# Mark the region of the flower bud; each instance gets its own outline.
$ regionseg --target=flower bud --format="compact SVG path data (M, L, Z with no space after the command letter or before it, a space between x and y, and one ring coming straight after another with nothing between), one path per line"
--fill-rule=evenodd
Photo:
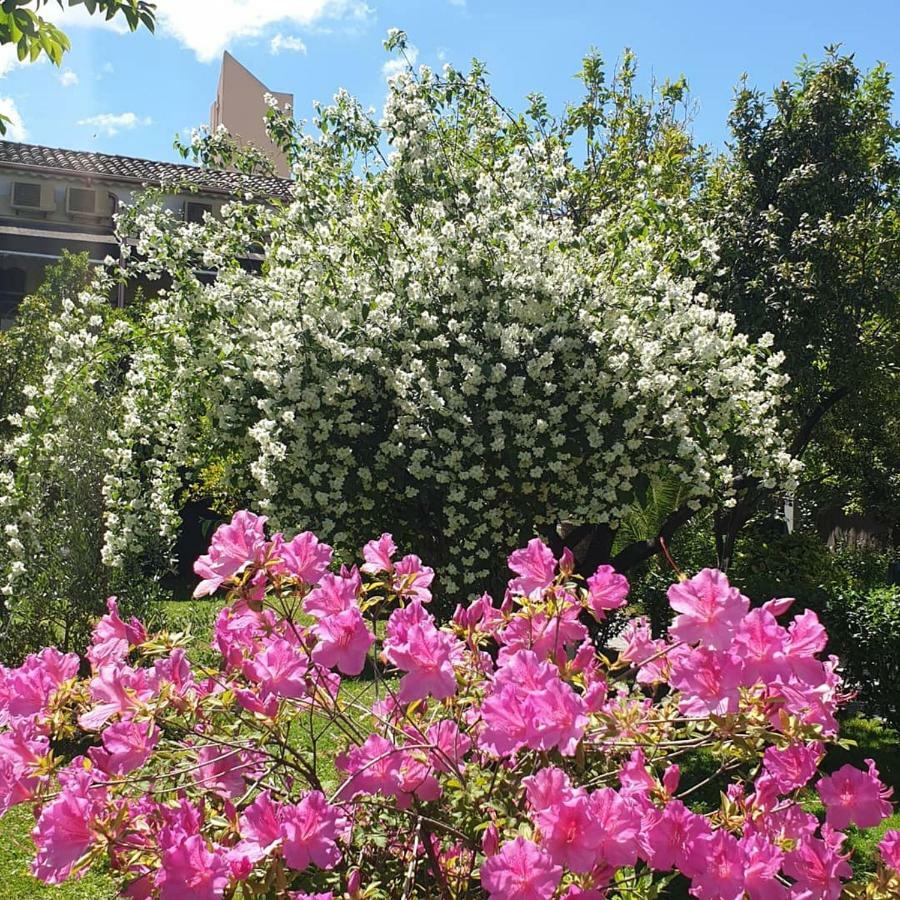
M485 831L482 840L482 847L483 851L487 857L495 856L499 849L499 834L495 825L492 822Z

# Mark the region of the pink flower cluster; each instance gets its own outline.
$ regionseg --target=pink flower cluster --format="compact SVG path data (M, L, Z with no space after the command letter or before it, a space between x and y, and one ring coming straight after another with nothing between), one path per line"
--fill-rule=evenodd
M844 829L874 827L891 814L890 794L872 761L819 774L843 697L836 659L821 659L827 635L809 610L781 623L792 601L775 599L755 608L719 571L707 570L670 586L673 620L666 636L654 636L646 619L629 620L609 647L596 646L591 626L627 604L628 581L607 565L581 580L569 555L558 561L538 539L509 556L513 576L499 602L485 593L440 626L428 609L435 574L412 554L401 558L389 534L365 545L362 566L331 570L332 550L310 533L266 538L264 519L242 511L215 533L209 552L197 561L198 597L225 588L229 594L213 628L217 667L194 666L176 635L149 637L140 622L123 620L112 598L85 656L91 674L79 679L80 659L49 648L0 673L0 813L25 802L36 809L34 874L52 884L77 876L101 857L125 878L128 897L218 900L245 886L247 895L360 900L375 883L388 896L485 896L491 900L599 900L626 883L659 886L677 872L700 900L808 900L839 897L852 873ZM890 830L879 845L883 861L872 887L900 897L900 833ZM695 805L698 782L685 765L697 751L718 762L718 802ZM85 753L67 760L50 749L77 734ZM825 805L822 820L807 810L810 795ZM325 735L343 746L333 757L321 746Z

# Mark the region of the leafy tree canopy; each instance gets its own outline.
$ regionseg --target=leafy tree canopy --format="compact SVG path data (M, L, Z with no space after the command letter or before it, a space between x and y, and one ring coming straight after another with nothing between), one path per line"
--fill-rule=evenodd
M889 417L896 407L900 328L900 129L891 117L891 78L883 64L862 73L852 57L830 47L823 62L803 62L794 81L782 83L769 98L744 84L739 88L730 120L733 146L714 166L704 196L721 255L721 268L708 286L736 316L739 327L755 340L770 332L790 374L788 416L792 452L800 457L814 441L821 445L809 458L809 479L826 482L842 468L841 481L849 475L845 463L854 457L857 474L843 498L890 494L896 448L891 449L891 428L876 420ZM757 506L760 497L754 493L732 513L724 529L731 537ZM835 453L839 446L868 448L886 476L872 481L873 469L856 454Z

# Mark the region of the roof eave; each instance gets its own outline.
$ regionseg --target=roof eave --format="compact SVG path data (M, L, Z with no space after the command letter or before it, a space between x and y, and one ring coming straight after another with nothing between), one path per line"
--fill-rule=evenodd
M89 181L96 181L113 184L125 184L146 187L162 187L162 181L122 175L111 175L61 167L34 165L6 160L1 160L0 170L7 169L26 172L30 174L68 178L74 177ZM274 199L289 199L289 194L277 194L246 189L239 191L233 191L217 187L197 184L186 180L183 184L195 186L197 194L233 198L242 193L251 193L255 199L269 200Z

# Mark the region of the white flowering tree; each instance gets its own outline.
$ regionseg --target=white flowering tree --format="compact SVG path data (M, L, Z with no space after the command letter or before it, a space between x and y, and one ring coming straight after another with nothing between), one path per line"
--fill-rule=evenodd
M507 553L537 531L561 547L563 522L587 569L609 559L624 570L659 549L658 539L616 547L616 526L656 478L678 479L685 503L660 530L665 535L706 503L727 503L741 477L771 483L791 476L791 463L777 428L781 357L737 332L734 318L697 290L691 272L714 264L715 249L689 216L684 191L656 188L672 181L674 120L643 121L654 137L625 173L610 141L604 157L598 135L607 98L593 96L561 122L551 121L537 97L530 118L510 115L492 99L481 70L433 72L423 67L393 80L381 123L344 93L317 113L315 133L292 132L284 117L273 115L273 131L293 154L295 178L292 202L272 207L237 201L201 224L181 222L151 202L124 215L119 225L137 239L123 277L160 280L141 323L106 328L103 283L68 307L59 324L51 369L38 389L39 402L10 447L3 505L20 524L35 500L34 460L58 451L42 422L74 383L90 382L95 360L116 358L126 375L117 424L108 432L104 560L113 567L150 548L168 548L178 527L181 490L210 461L222 463L229 493L284 525L312 529L337 546L352 547L387 529L444 572L441 596L454 599L499 574ZM616 196L603 199L600 156L619 171ZM27 529L19 527L14 555L29 556ZM589 153L583 163L571 146L587 132ZM263 260L259 273L242 264L251 254ZM217 270L213 284L196 272Z

